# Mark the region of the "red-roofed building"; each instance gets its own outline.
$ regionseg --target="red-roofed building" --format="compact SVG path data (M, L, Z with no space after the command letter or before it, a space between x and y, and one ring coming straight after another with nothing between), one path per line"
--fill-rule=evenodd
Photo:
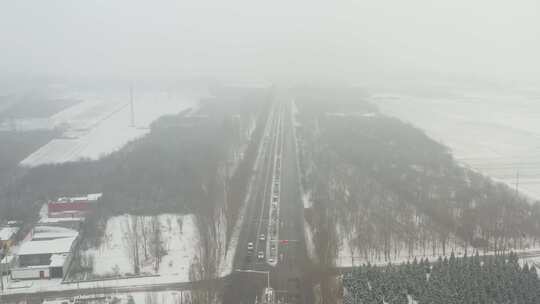
M93 205L100 199L102 195L100 192L96 194L89 194L83 197L63 197L59 198L55 201L51 201L47 203L48 211L48 216L52 218L57 217L80 217L91 210Z

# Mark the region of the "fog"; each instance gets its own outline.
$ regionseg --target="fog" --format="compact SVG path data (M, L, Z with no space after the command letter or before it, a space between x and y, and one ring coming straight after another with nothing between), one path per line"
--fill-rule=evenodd
M2 48L0 71L21 75L42 75L59 77L105 79L130 79L196 77L270 81L341 81L358 82L376 79L382 81L405 78L423 80L438 78L476 79L533 83L540 83L540 3L535 0L471 0L435 1L430 0L388 1L373 0L355 1L255 1L251 0L215 1L83 1L53 0L47 1L3 1L0 5L0 44Z

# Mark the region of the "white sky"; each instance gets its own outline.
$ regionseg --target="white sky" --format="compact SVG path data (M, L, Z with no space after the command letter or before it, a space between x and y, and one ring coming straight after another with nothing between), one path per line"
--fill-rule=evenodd
M414 75L418 77L429 77L430 73L488 77L495 79L540 82L540 0L433 0L285 1L279 0L267 1L249 0L205 1L72 0L0 0L0 71L98 77L168 77L182 75L300 80L307 79L358 79L379 75Z

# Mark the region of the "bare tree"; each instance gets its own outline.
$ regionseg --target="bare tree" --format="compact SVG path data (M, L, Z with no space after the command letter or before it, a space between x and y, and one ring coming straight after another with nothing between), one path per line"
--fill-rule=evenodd
M139 221L136 216L127 215L127 219L123 228L125 245L125 249L127 250L128 256L132 264L134 273L136 275L140 274L140 269L139 246L139 238L138 227Z
M156 215L151 218L151 240L150 244L152 255L155 260L154 265L154 272L158 273L162 257L166 254L162 237L160 224L159 217Z

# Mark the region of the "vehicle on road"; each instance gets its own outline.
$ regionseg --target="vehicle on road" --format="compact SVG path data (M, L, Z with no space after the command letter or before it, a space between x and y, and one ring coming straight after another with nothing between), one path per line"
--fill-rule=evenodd
M257 256L259 260L263 260L264 258L264 252L263 251L259 251L258 254L258 256Z
M252 251L254 248L253 242L248 242L248 243L247 247L248 251Z
M266 239L264 234L260 234L259 239L261 241L265 241L265 239Z

